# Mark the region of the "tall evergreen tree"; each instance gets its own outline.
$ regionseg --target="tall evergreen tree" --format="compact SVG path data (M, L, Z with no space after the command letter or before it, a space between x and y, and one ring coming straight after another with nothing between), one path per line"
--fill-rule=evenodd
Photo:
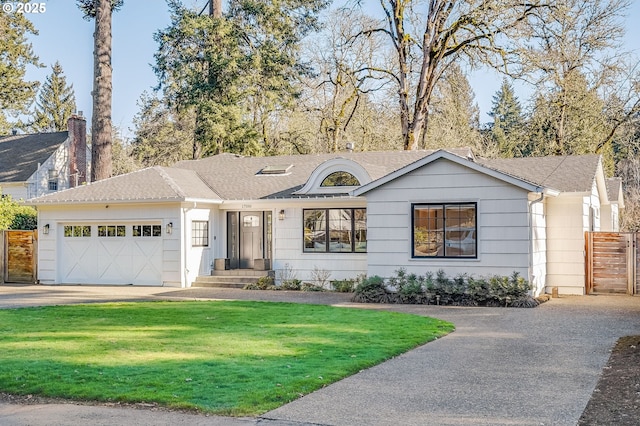
M431 122L424 133L424 139L420 147L430 149L453 148L466 146L476 148L480 145L481 136L479 130L479 111L472 88L465 74L457 64L451 64L447 69L435 88L429 112Z
M542 145L535 149L555 154L567 154L585 152L596 152L610 156L615 135L640 107L639 100L627 99L628 85L616 83L627 79L624 61L619 50L624 33L623 18L627 12L630 4L629 0L556 0L552 8L541 10L543 25L528 27L531 31L522 47L520 59L526 72L535 80L538 98L547 100L536 104L535 117L536 125L547 121L546 129L552 132L553 140L546 138L539 141ZM616 99L624 99L623 105L611 107L607 104ZM607 124L602 119L609 119ZM539 134L540 126L535 132Z
M94 42L94 74L92 120L92 139L91 182L112 177L112 67L111 63L112 35L111 31L112 11L118 9L122 4L124 0L77 0L77 4L84 13L86 19L94 19L95 23Z
M58 61L51 66L52 72L46 79L40 91L33 115L33 120L29 125L29 129L35 132L58 131L63 131L67 129L67 121L76 109L75 97L73 85L67 85L63 70Z
M182 111L167 107L166 102L145 92L139 100L140 110L134 118L135 136L132 142L132 156L141 164L146 167L158 165L167 166L171 165L177 161L191 159L194 134L195 118L193 109L186 109Z
M265 131L269 118L296 95L294 81L304 67L299 54L299 42L306 33L317 28L317 13L327 4L326 0L295 0L284 2L275 2L264 0L250 0L232 3L229 12L218 17L214 14L202 15L186 8L177 0L168 0L172 14L172 22L168 28L155 34L160 47L156 55L156 71L162 88L174 107L181 109L195 108L196 122L194 158L221 152L260 153L268 144Z
M10 127L5 114L13 112L19 113L24 112L33 99L39 83L35 81L31 82L24 80L27 66L41 66L36 55L34 54L31 43L27 41L28 34L38 34L31 22L22 13L8 13L0 12L0 134L9 134Z
M489 114L493 119L490 135L493 143L496 147L499 156L508 158L513 157L522 156L522 145L524 133L524 127L525 121L523 115L521 106L516 96L512 85L507 79L503 79L502 85L498 91L493 97L492 108Z
M609 130L606 117L603 113L605 106L604 100L600 98L595 87L590 87L585 77L581 73L575 72L565 80L562 91L539 93L534 106L529 126L529 132L532 145L531 149L535 154L552 155L583 154L595 152L597 143ZM611 148L602 152L607 160L611 160Z

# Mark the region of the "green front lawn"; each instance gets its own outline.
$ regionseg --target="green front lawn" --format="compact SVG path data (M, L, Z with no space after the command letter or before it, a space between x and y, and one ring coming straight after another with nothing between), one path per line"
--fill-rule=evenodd
M28 394L86 400L158 403L166 407L194 409L224 415L255 415L268 411L315 390L448 333L453 330L452 324L435 319L397 313L301 304L254 302L216 302L173 302L117 303L0 310L0 391L17 394Z

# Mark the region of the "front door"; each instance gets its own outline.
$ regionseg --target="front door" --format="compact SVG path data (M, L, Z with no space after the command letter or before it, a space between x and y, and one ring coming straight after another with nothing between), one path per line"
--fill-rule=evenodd
M258 259L263 258L263 229L262 212L240 212L240 269L252 269L254 266L254 259Z
M229 211L227 214L227 256L229 263L231 269L254 269L254 259L270 259L271 255L272 223L272 213L269 211ZM264 263L260 266L264 267Z

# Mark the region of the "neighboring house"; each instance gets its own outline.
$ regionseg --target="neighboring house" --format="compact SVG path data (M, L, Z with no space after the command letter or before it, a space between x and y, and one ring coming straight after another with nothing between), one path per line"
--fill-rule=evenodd
M80 116L74 115L68 120L68 131L62 132L27 134L17 134L9 136L0 137L0 192L4 195L9 195L16 200L32 198L81 185L87 182L89 164L91 154L86 142L86 120Z
M445 151L348 152L329 154L265 157L245 157L226 153L199 160L179 162L172 167L154 167L30 200L39 210L39 278L42 284L126 284L189 287L198 275L209 275L213 266L234 269L267 269L294 274L303 281L313 280L314 270L330 270L332 279L355 278L358 274L392 276L399 267L418 274L442 269L450 276L463 273L482 275L519 273L534 284L536 295L557 286L563 294L584 294L584 231L617 229L617 209L623 207L619 186L616 199L609 194L599 155L493 160L475 159L468 149Z
M619 232L619 219L620 209L624 209L624 204L622 188L622 180L618 176L613 178L608 178L606 182L607 188L607 193L609 204L604 206L603 207L601 213L601 220L603 229Z

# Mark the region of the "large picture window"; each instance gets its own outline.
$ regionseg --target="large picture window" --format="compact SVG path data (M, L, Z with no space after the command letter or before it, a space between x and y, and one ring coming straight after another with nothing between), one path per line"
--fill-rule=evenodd
M304 229L304 252L333 252L337 253L344 252L366 252L367 238L367 226L366 209L304 209L303 213Z
M477 207L476 203L449 203L447 204L413 204L412 209L412 243L413 257L436 257L477 258Z

